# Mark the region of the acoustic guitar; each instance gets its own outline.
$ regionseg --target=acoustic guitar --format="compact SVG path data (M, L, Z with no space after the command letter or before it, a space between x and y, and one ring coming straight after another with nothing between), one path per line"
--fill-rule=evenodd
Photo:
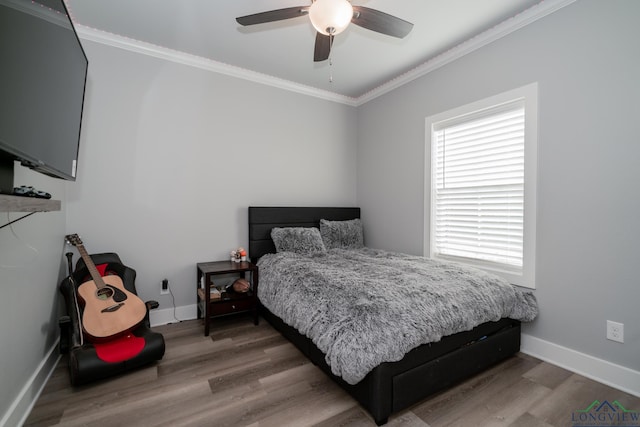
M66 240L77 248L93 280L86 281L78 287L78 294L84 306L84 310L82 318L82 326L85 333L89 338L98 341L102 341L126 332L138 325L146 316L147 308L143 301L136 295L126 289L120 277L116 275L110 275L102 277L86 250L80 238L77 234L66 235Z

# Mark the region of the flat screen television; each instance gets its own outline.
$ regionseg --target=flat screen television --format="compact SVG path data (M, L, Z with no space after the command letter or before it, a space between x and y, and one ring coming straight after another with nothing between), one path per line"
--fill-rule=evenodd
M63 0L0 0L0 193L12 194L13 188L14 166L16 160L25 166L54 177L74 181L76 175L88 61L74 28Z

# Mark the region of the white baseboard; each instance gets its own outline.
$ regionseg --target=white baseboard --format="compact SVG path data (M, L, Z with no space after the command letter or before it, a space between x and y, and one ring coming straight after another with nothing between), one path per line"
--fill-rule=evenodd
M19 426L23 425L41 393L48 380L60 359L60 355L58 349L59 339L56 340L32 375L24 386L0 421L0 427Z
M640 372L559 345L522 333L521 352L563 368L630 394L640 397Z
M194 304L186 306L181 306L173 308L163 309L156 309L149 312L150 323L152 327L173 323L185 320L192 320L197 318L197 305Z
M59 338L52 346L6 412L0 420L0 427L10 427L23 425L52 373L61 357L58 351ZM173 308L158 310L154 310L150 312L150 321L152 326L174 323L178 321L195 319L197 315L197 306L195 304L188 306L176 307L175 312Z
M52 373L61 357L58 351L59 338L52 346L13 402L7 411L0 420L0 427L10 427L23 425ZM197 315L197 306L195 304L188 306L176 307L175 312L173 308L158 310L154 310L150 312L150 321L152 326L174 323L178 321L195 319Z

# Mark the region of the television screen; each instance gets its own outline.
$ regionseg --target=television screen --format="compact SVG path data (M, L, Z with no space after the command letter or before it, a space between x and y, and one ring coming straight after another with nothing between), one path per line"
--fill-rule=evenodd
M75 181L79 146L81 122L88 62L62 0L0 0L0 160L14 159L40 172L63 179Z

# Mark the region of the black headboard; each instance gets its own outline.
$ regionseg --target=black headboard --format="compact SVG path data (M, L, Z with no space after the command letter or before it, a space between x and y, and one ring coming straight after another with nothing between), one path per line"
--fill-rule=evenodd
M275 253L275 247L270 234L273 227L319 227L320 219L335 220L347 220L360 218L360 208L354 207L249 207L248 215L249 235L249 256L254 263L263 255L269 253Z

